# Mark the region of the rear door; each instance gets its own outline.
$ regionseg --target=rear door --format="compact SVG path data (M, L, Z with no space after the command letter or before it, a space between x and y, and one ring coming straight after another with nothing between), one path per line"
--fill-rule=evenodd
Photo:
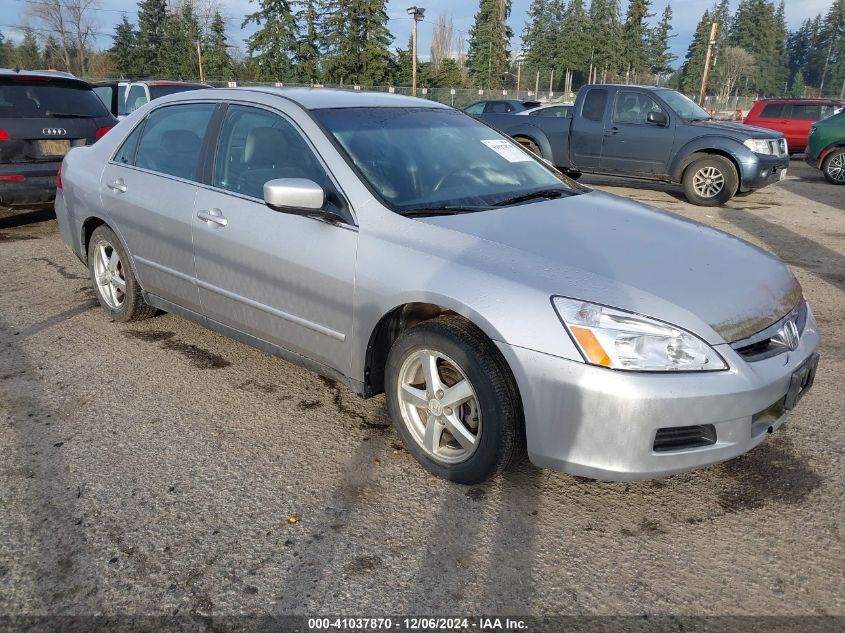
M16 176L23 180L38 178L55 178L58 163L71 148L93 143L117 122L87 83L61 77L21 76L0 76L0 164L0 175Z
M192 247L191 222L204 143L216 105L206 102L168 105L155 109L132 131L103 171L100 187L102 202L132 256L141 286L153 294L199 313L199 296L196 288Z
M610 127L605 130L602 149L601 170L629 175L653 176L667 174L667 168L674 143L675 125L667 110L656 100L647 93L639 90L620 89L616 93L611 113ZM647 117L652 112L665 114L668 125L660 126L648 122Z
M573 166L579 169L586 168L598 168L600 164L602 148L602 143L605 126L605 113L609 99L609 90L605 88L590 88L576 107L576 112L571 125L570 140L570 155Z
M332 190L328 171L294 123L277 111L249 105L230 104L221 126L210 186L199 189L193 216L194 255L203 313L212 320L349 374L349 340L352 333L352 315L357 229L353 226L272 210L263 201L263 183L278 178L306 178Z

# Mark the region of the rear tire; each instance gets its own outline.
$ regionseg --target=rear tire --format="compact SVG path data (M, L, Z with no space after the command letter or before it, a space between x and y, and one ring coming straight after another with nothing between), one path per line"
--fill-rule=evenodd
M493 343L472 324L457 316L447 315L424 322L402 333L391 347L386 364L386 400L393 422L408 451L430 472L447 480L468 485L485 481L505 470L525 453L525 434L521 403L515 382L505 361Z
M718 155L709 155L696 160L689 165L684 172L683 181L684 192L688 201L694 205L710 207L721 206L732 198L738 188L738 176L736 168L730 160Z
M845 185L845 148L831 151L824 159L821 167L823 174L828 182L835 185Z
M112 320L120 322L138 321L155 315L156 309L148 305L144 300L127 252L114 232L107 225L102 225L93 231L88 248L88 258L89 270L96 295L101 307Z

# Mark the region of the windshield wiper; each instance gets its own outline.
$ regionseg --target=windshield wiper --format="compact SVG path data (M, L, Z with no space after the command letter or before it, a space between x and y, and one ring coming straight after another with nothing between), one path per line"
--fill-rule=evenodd
M95 118L95 115L86 114L72 113L50 112L49 111L45 113L45 117L56 118Z
M454 215L488 210L488 207L448 206L433 206L435 207L409 209L401 212L401 215L408 217L435 216Z
M500 207L513 205L538 199L552 199L561 197L565 195L572 195L576 193L567 189L561 189L545 189L531 192L505 199L495 203L494 206Z

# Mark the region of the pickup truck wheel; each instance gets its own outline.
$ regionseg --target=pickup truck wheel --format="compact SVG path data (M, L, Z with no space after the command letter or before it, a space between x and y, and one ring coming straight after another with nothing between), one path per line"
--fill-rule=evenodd
M825 158L822 164L822 170L826 179L832 184L839 185L845 185L845 149L837 149L829 153Z
M408 451L431 473L457 483L472 484L484 481L503 471L524 452L525 439L521 405L514 380L497 348L472 324L456 316L442 316L422 323L402 333L389 351L386 369L386 400L393 422Z
M683 183L685 195L689 202L698 206L720 206L732 198L738 187L738 177L736 169L730 160L721 156L714 155L701 158L690 164L684 172Z
M122 322L137 321L153 316L157 311L145 302L141 294L141 289L135 277L127 252L116 235L109 227L102 225L93 231L88 248L88 256L89 270L97 298L102 308L112 320Z
M514 140L534 154L542 158L543 157L542 152L537 144L532 140L528 138L524 137L514 137Z

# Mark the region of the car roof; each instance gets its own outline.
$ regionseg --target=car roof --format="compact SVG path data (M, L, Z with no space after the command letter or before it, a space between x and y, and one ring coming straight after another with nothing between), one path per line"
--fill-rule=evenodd
M770 98L766 99L760 99L754 103L796 103L819 104L817 103L826 104L841 104L845 102L841 100L832 98Z
M88 83L83 80L68 72L53 70L24 70L5 68L0 68L0 77L8 77L25 78L29 77L36 78L62 79L76 81L82 83Z
M449 109L448 106L430 100L388 93L319 88L302 88L296 87L286 88L264 87L240 87L236 88L222 88L203 91L202 96L196 92L179 93L165 98L168 103L205 97L225 99L232 97L248 98L250 94L260 93L279 97L295 103L307 110L362 107L393 107Z

